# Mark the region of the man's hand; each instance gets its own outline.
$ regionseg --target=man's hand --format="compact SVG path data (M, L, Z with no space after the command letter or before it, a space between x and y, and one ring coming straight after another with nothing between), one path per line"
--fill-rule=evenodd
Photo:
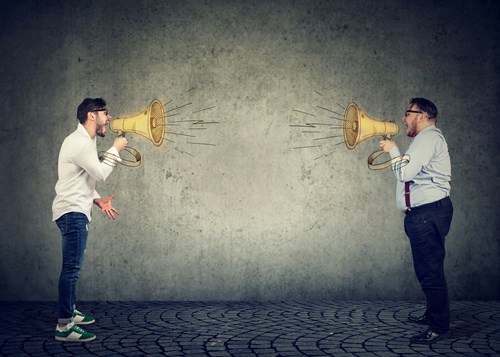
M120 152L127 146L128 142L126 138L124 137L119 137L115 138L113 146Z
M383 150L383 151L387 153L391 151L394 147L397 147L397 145L394 141L390 140L384 140L380 141L379 145Z
M108 218L108 219L112 219L115 220L116 218L114 214L120 215L120 213L113 207L111 201L116 197L116 193L111 196L106 198L100 198L94 199L94 203L101 208L101 212L106 214Z

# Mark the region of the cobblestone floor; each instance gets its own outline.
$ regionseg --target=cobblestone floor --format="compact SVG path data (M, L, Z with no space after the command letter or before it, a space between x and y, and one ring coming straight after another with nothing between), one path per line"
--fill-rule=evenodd
M58 305L53 302L0 302L0 356L74 356L79 355L112 356L210 356L217 357L282 356L500 356L500 302L452 302L452 331L451 336L430 346L409 344L409 337L421 331L424 327L410 323L406 318L409 313L419 313L424 306L408 302L335 302L331 301L313 302L284 301L280 302L82 302L78 309L96 318L96 324L86 325L86 329L97 334L97 340L87 343L64 343L53 340Z

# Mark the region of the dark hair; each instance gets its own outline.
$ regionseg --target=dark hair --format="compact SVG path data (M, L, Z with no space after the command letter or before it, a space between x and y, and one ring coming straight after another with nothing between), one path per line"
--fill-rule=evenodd
M413 98L409 100L409 105L415 105L422 111L428 114L428 115L430 119L435 119L437 122L438 110L434 103L433 103L429 100L424 98L420 98L416 97L418 98Z
M104 99L100 98L85 98L79 106L78 105L77 112L77 118L81 124L82 124L86 123L88 111L89 112L104 108L106 107L106 102Z

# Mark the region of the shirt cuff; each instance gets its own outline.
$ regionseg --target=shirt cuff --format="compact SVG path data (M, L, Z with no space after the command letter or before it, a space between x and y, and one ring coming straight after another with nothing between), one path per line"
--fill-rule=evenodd
M107 150L105 155L104 156L103 162L114 167L115 165L116 167L116 163L120 163L122 160L117 149L113 146Z
M401 156L401 154L399 149L397 146L393 148L389 151L389 153L391 157L392 160L393 158Z

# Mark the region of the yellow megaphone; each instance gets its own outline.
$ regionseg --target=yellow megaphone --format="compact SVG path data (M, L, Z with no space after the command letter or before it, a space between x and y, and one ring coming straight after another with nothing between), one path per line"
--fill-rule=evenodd
M344 140L348 149L352 150L359 143L372 137L381 136L388 138L399 133L399 125L390 121L384 121L371 118L365 113L354 103L350 103L345 111L343 125ZM372 153L368 158L368 167L373 170L378 170L386 168L392 165L394 160L390 160L379 164L374 164L375 159L382 155L385 151L379 150Z
M142 112L134 116L126 117L119 117L110 122L110 129L119 135L123 135L125 133L133 133L141 135L152 142L156 146L160 146L164 139L165 133L166 115L165 117L164 107L158 99L154 99Z
M166 117L163 104L158 99L154 99L143 111L136 115L127 117L118 117L110 122L110 129L119 136L123 136L127 133L132 133L140 135L152 142L156 146L160 146L164 140L165 134ZM135 167L139 166L142 158L140 152L131 147L126 147L124 150L128 152L133 156L134 160L129 160L122 158L122 164L126 166Z

